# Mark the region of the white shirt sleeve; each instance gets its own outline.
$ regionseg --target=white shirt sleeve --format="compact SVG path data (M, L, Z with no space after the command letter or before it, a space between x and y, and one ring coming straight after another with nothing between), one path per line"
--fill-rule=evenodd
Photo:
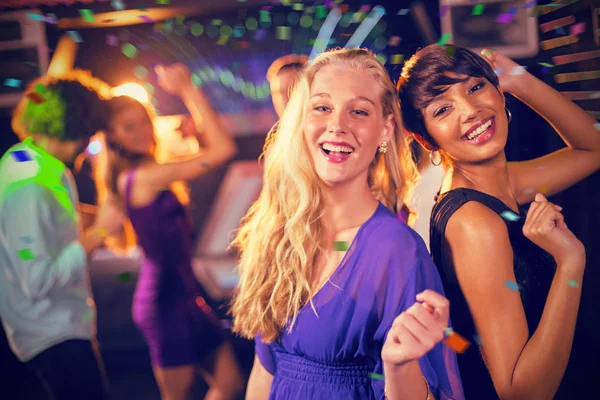
M77 238L76 220L66 217L63 208L53 196L50 190L37 183L31 182L13 191L3 200L0 235L0 261L5 272L15 285L19 285L27 298L34 300L44 297L51 289L63 287L83 279L87 260L86 253ZM65 232L69 233L72 238L65 237Z

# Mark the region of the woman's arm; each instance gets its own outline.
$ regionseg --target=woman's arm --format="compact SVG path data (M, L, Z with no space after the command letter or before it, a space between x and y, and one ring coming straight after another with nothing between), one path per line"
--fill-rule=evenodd
M262 365L257 355L255 357L253 367L249 379L246 394L246 400L264 400L268 399L272 383L273 377Z
M542 201L535 201L530 209L524 229L528 238L552 254L558 265L545 305L541 320L533 335L529 337L528 326L519 292L509 290L504 283L515 280L513 260L513 252L504 222L498 215L479 203L471 202L464 205L450 218L445 235L447 242L446 259L454 264L460 286L468 304L482 342L481 350L497 392L502 399L547 399L553 397L562 379L570 354L580 299L580 289L570 287L566 282L571 279L581 282L585 263L585 257L582 245L565 226L559 213L552 204Z
M145 182L160 191L175 181L190 181L223 164L237 154L237 148L230 132L220 121L218 115L203 92L195 87L192 82L189 70L183 64L176 64L167 67L157 67L156 71L159 77L159 85L168 92L179 95L189 110L196 125L203 124L203 135L205 146L201 154L191 157L186 160L161 164L152 164L144 166L137 174L136 183Z
M545 186L548 194L555 194L571 186L589 176L600 168L600 132L595 129L596 122L590 115L554 89L526 72L522 77L520 84L513 92L515 96L529 106L549 122L564 141L567 147L536 159L522 162L509 163L509 175L514 185L519 204L527 203L533 200L534 193L531 189L538 191L540 187Z
M596 122L589 114L551 87L527 72L522 67L498 53L484 50L483 55L495 70L502 71L498 74L502 90L510 93L525 103L549 122L564 141L567 147L539 158L527 161L509 163L509 175L519 204L524 204L532 201L536 192L543 188L546 194L555 194L571 186L589 176L600 168L600 132L595 127Z

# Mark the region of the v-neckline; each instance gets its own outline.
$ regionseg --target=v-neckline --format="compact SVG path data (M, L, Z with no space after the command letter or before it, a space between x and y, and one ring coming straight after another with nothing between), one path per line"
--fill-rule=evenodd
M315 293L299 310L298 314L302 313L305 308L311 304L311 299L313 304L321 292L325 289L326 285L331 282L332 279L341 273L342 268L346 263L349 258L352 254L355 247L358 239L361 234L366 226L370 224L370 223L380 211L381 207L386 207L380 202L378 202L378 206L373 213L360 227L352 240L350 245L346 251L343 258L340 262L336 267L330 276L324 282L321 286Z

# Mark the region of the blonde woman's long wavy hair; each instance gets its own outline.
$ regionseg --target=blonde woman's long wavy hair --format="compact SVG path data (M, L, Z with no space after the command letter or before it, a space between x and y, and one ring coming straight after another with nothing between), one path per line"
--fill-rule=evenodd
M383 154L378 152L369 168L369 185L374 196L393 212L398 212L405 207L406 190L415 182L416 170L406 138L402 132L401 114L395 88L387 72L370 51L362 49L334 49L319 55L302 71L287 107L276 129L273 140L264 153L264 181L261 194L243 219L232 246L240 252L240 283L233 298L231 312L234 319L234 332L251 339L260 333L263 341L268 343L278 339L283 328L291 330L301 307L309 302L316 313L312 300L315 289L310 286L313 276L313 264L324 242L322 215L325 208L320 180L313 166L303 132L305 116L309 107L310 87L316 73L326 65L334 64L358 70L375 77L382 89L381 99L384 117L392 114L395 127L393 140L388 145L388 151Z

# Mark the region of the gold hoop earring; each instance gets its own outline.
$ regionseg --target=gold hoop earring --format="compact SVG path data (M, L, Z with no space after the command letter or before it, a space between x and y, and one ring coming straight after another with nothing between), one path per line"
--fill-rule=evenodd
M439 166L442 162L442 157L439 151L438 150L434 150L429 153L430 162L435 166Z
M384 154L386 153L388 149L388 145L385 141L381 143L379 147L379 153Z
M505 108L506 114L507 112L508 123L510 123L512 119L512 115L510 110L507 108Z

